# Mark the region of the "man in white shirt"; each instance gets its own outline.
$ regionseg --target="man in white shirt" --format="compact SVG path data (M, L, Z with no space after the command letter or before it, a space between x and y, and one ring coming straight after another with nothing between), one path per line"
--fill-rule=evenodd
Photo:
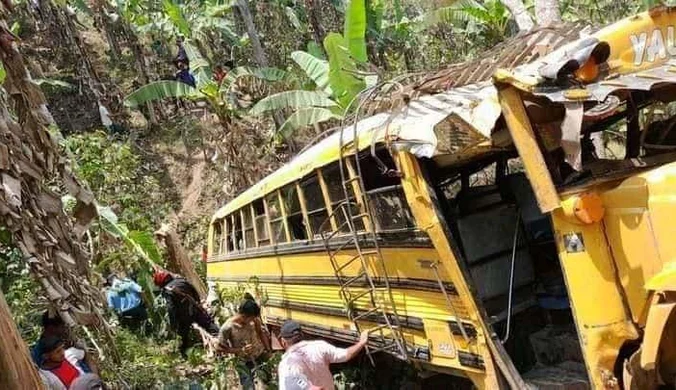
M279 390L334 390L333 377L329 368L329 364L347 362L356 356L366 345L368 341L368 332L364 331L357 343L345 349L336 347L322 340L304 341L301 326L296 321L287 321L282 325L280 333L281 343L286 351L278 367Z

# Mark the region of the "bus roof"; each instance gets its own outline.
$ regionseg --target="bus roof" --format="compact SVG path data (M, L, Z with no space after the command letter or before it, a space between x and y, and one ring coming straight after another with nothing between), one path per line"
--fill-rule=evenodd
M489 139L491 131L499 115L499 107L495 90L488 82L454 89L438 94L424 96L414 100L397 112L380 113L363 119L336 131L296 156L289 162L242 193L216 212L212 219L220 219L254 200L262 197L273 191L299 179L316 169L336 161L340 158L340 146L349 144L353 140L356 129L358 150L363 150L375 143L387 142L399 150L403 149L422 157L431 157L436 153L437 139L434 127L440 122L452 116L455 120L465 122L468 130L485 139Z
M676 24L676 7L659 7L650 11L621 20L585 37L581 37L528 64L509 69L499 69L494 76L495 84L510 84L529 94L545 97L552 102L561 103L572 101L602 101L610 94L622 89L648 90L662 82L676 83L676 62L671 63L671 56L676 56L676 42L674 28ZM216 212L212 220L220 219L243 206L303 177L318 168L338 160L340 156L340 145L350 144L356 129L358 150L362 150L376 143L387 142L398 150L406 150L420 157L432 157L436 155L459 153L464 150L480 150L480 154L491 151L491 136L501 113L496 87L489 80L451 89L442 93L418 97L402 108L364 118L331 134L295 157L285 165L242 193ZM584 85L564 85L557 83L591 59L595 60L603 73L592 83ZM437 136L439 131L450 134L450 144L442 145Z

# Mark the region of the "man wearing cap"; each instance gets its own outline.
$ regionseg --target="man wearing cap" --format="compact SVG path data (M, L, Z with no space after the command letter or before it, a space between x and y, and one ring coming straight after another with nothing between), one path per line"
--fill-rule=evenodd
M336 347L322 340L304 341L301 326L297 322L289 320L283 324L280 331L281 343L286 351L278 367L279 385L279 390L334 390L333 377L329 368L330 363L342 363L353 359L366 345L368 341L368 332L363 331L358 342L346 349Z

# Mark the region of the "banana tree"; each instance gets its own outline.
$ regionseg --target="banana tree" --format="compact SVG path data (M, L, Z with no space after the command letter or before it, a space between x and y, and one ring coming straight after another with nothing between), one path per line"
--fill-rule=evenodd
M426 15L423 22L424 27L429 27L441 23L446 23L463 27L467 33L478 37L484 40L486 45L491 46L503 40L510 35L510 14L508 9L501 0L489 0L481 3L476 0L462 0L450 6L440 8Z
M238 67L229 72L220 85L212 77L212 71L209 62L201 56L197 48L188 42L184 44L190 63L191 72L195 75L196 88L175 80L164 80L152 82L139 88L125 98L125 105L131 108L137 107L145 102L162 100L168 98L183 98L195 100L206 100L210 105L212 112L216 114L223 125L229 124L232 116L238 109L237 104L230 99L233 87L238 79L248 76L271 82L290 80L291 76L286 72L277 68L260 68Z
M351 0L346 9L346 16L343 34L329 33L324 39L323 44L328 57L328 61L303 51L294 51L290 57L314 83L315 90L295 90L276 93L261 100L251 109L250 114L257 115L282 109L290 109L294 111L278 129L278 134L287 139L296 129L318 124L333 119L340 119L344 117L355 99L374 79L359 70L359 66L368 63L365 40L366 16L364 0Z

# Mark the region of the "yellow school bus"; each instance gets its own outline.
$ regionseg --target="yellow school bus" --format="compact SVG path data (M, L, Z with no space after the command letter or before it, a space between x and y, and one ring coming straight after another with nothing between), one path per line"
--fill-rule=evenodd
M299 321L310 335L341 341L353 341L361 329L371 331L368 353L387 352L420 368L471 380L477 388L651 389L676 383L676 238L676 77L675 10L663 7L621 21L565 45L528 64L495 71L492 80L411 99L405 108L360 119L319 141L217 211L212 219L208 240L208 278L225 288L247 283L255 276L267 325L275 327L288 318Z

